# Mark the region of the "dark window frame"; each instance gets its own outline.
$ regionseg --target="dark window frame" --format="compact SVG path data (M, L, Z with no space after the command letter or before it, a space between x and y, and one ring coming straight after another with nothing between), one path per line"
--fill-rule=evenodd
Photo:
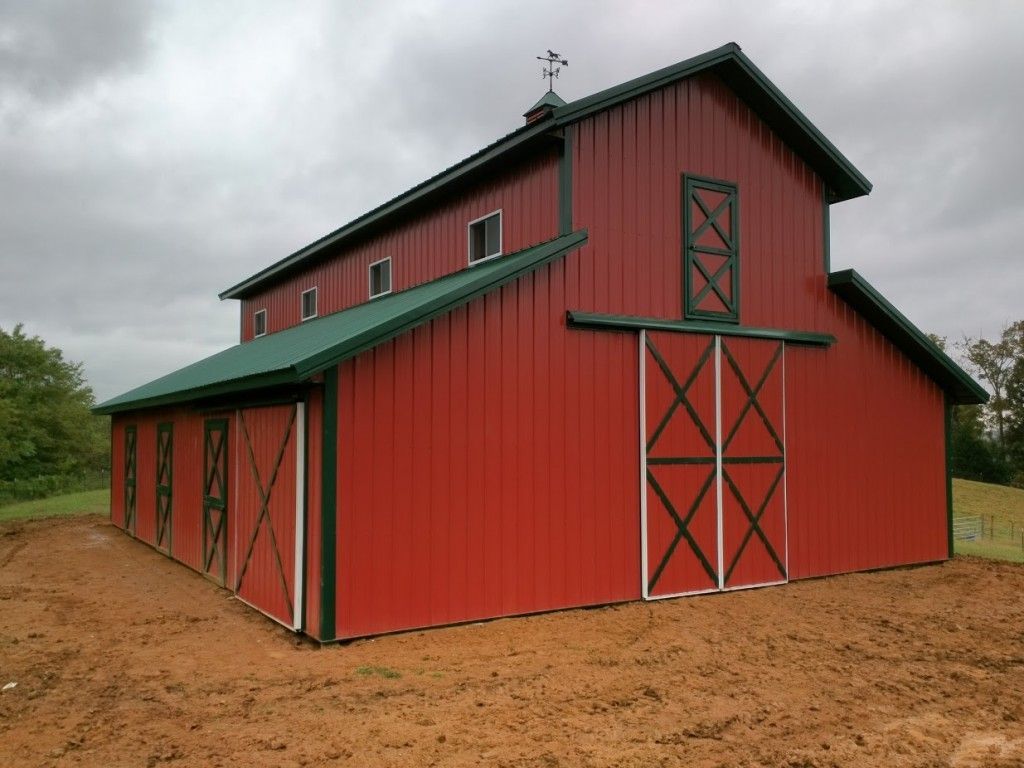
M682 233L682 268L683 318L689 320L711 320L723 322L739 323L740 295L740 189L738 183L692 174L683 174L681 181ZM699 196L701 189L726 195L725 201L730 213L730 229L727 248L717 248L698 244L693 236L702 227L709 226L703 223L695 228L693 221L693 203L696 197L702 204L704 199ZM726 307L725 311L701 309L700 305L708 292L715 289L710 284L720 285L721 276L718 280L708 280L708 284L695 292L692 279L693 271L702 268L696 254L703 253L726 257L723 265L728 267L729 293L730 301L719 294L719 298Z

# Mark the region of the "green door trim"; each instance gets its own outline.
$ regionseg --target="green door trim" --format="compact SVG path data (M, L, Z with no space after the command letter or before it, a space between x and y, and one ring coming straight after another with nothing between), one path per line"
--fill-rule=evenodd
M173 422L164 422L157 425L156 441L157 465L156 488L156 516L155 547L170 556L172 550L173 524Z
M205 419L204 426L204 461L203 484L202 573L211 576L223 587L227 582L227 556L229 481L229 422L227 418ZM209 573L216 561L217 569L214 574Z

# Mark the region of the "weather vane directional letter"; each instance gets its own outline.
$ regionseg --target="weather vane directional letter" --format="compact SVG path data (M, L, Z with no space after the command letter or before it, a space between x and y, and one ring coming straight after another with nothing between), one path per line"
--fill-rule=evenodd
M556 65L568 66L568 60L561 58L560 54L554 52L548 48L547 57L535 57L539 60L547 62L547 66L543 67L542 78L549 79L549 92L553 90L553 79L557 78L561 67Z

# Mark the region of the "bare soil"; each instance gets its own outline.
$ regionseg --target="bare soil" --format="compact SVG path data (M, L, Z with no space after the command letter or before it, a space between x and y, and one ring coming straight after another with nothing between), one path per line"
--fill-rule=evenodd
M574 611L412 633L320 648L283 630L202 578L123 535L99 517L7 523L0 527L0 685L18 683L0 694L0 766L320 766L986 766L1024 766L1024 566L970 559L927 567L838 577L740 593Z

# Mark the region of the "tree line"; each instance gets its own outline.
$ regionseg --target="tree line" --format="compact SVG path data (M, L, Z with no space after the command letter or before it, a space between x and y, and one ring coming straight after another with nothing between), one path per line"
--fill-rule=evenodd
M990 401L982 406L958 406L954 409L951 436L951 463L954 476L987 482L1013 485L1024 488L1024 319L1007 325L995 340L966 337L956 344L956 348L975 377L986 384L991 393ZM945 348L945 339L936 340Z
M86 384L81 364L65 360L61 349L47 345L40 337L27 335L19 323L11 333L0 327L0 502L46 496L50 494L101 486L109 475L109 418L93 416L90 411L95 401L91 388Z

